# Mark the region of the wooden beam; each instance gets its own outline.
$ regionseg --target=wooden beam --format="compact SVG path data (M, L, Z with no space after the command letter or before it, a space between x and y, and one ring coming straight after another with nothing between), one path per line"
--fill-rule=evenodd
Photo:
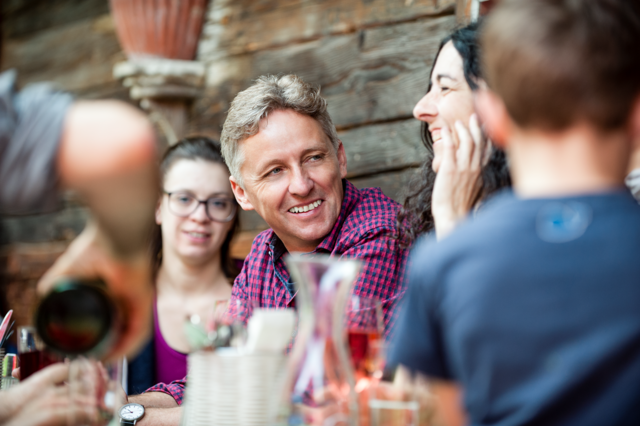
M420 140L420 122L414 118L397 122L366 126L339 133L339 136L343 142L347 156L348 178L355 177L420 165L428 153Z
M249 230L254 231L261 231L269 228L265 221L261 218L255 210L247 211L241 210L239 211L240 217L240 222L241 230L245 231Z
M243 231L237 234L235 238L232 241L230 248L231 257L235 259L245 259L250 252L251 246L255 237L262 231L258 230L251 230L247 231Z
M418 172L418 168L411 168L403 170L391 172L368 177L350 179L350 182L354 184L357 188L379 187L385 195L400 203L403 203L406 195L406 190L410 182Z
M113 65L126 59L117 40L111 15L107 14L97 18L85 20L41 31L24 38L6 40L3 52L3 67L18 68L20 83L47 81L56 83L61 89L77 92L87 92L94 87L104 87L114 81L112 74Z
M41 31L88 19L94 19L109 13L109 0L3 0L0 5L3 16L3 26L4 36L9 39L25 37Z
M456 0L373 0L359 1L330 0L318 1L290 0L214 0L204 27L198 55L202 60L211 60L230 55L234 55L317 39L324 36L356 32L364 28L394 24L452 12L454 8Z

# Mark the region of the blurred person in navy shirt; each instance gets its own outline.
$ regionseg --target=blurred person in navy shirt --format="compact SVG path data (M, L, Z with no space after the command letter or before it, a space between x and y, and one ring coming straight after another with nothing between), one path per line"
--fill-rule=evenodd
M493 425L576 425L585 426L640 424L640 267L640 207L624 184L631 153L640 136L640 2L621 0L503 0L484 23L481 40L487 90L479 91L475 104L492 142L506 149L514 187L496 196L474 217L468 219L437 244L423 239L413 251L408 292L388 362L428 375L449 424Z

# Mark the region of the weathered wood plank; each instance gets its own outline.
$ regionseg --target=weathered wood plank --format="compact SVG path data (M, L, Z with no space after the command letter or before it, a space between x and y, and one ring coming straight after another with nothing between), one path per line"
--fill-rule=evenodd
M109 0L2 0L2 6L4 33L7 38L19 38L36 32L82 20L96 18L109 12Z
M418 170L417 168L411 168L403 170L391 172L368 177L350 179L351 184L352 182L357 188L380 187L384 194L400 203L404 201L406 194L406 190L411 180L416 174Z
M210 8L199 47L199 57L206 60L264 49L270 47L311 40L324 36L352 32L369 27L386 25L454 11L456 0L355 0L351 1L337 0L314 1L296 0L214 0Z
M71 91L77 98L86 99L116 99L136 105L138 105L138 101L131 100L129 96L129 88L124 87L120 81L114 80L103 84L81 88Z
M85 91L89 88L113 83L112 70L114 64L126 58L117 41L112 17L107 14L95 19L86 20L38 32L31 36L7 41L4 47L3 68L18 68L21 84L40 81L52 81L65 90L78 91Z
M248 211L240 210L240 218L241 230L262 230L270 228L266 223L258 214L255 210Z
M414 119L410 119L397 122L361 127L344 132L340 132L339 136L343 142L347 156L348 179L350 178L420 165L427 153L421 141L420 134L420 122Z
M426 91L429 70L440 41L455 25L455 16L446 16L407 23L368 29L356 34L331 36L305 43L217 60L209 63L208 88L203 98L195 103L193 128L214 135L219 135L230 102L237 92L248 87L255 78L264 74L295 73L312 83L321 85L323 94L328 101L330 114L338 128L346 128L365 123L410 117L414 105Z
M245 259L250 252L251 246L255 238L262 230L250 230L238 233L232 242L230 247L231 257L235 259Z
M53 213L24 216L7 217L0 219L0 225L6 234L7 242L14 243L38 243L54 241L69 241L81 232L89 216L88 209L80 207L68 208Z

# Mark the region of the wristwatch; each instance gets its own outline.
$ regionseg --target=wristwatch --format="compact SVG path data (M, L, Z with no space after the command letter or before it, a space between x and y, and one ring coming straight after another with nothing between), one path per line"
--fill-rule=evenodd
M136 424L136 422L144 416L145 410L143 405L136 403L128 403L120 408L119 415L121 420L119 424L126 425L130 425L132 426Z

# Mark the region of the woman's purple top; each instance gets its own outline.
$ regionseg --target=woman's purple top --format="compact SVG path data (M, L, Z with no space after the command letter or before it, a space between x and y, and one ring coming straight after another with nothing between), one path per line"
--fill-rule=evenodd
M176 380L181 380L186 376L187 370L187 354L179 352L170 347L163 337L160 329L157 308L157 300L154 300L154 339L155 359L156 377L157 383L163 383L168 384ZM233 260L240 271L243 266L244 260L240 259Z
M187 370L187 354L179 352L170 347L163 337L160 329L157 308L157 301L154 301L154 345L156 361L156 378L158 382L168 384L176 380L182 379L186 376Z

